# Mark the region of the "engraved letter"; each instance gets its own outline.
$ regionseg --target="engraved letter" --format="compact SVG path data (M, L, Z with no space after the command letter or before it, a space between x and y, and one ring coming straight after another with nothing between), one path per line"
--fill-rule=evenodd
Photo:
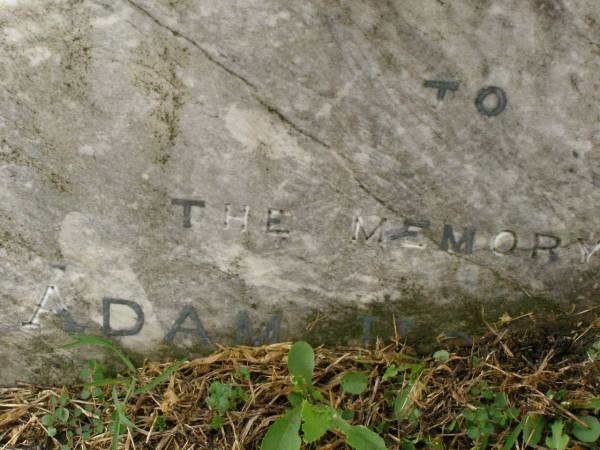
M280 333L281 323L281 314L276 314L272 316L268 324L266 324L261 334L255 334L252 328L251 320L246 310L239 313L236 323L236 337L235 339L236 345L248 344L249 343L254 346L258 346L266 344L272 344L278 342Z
M457 243L452 226L444 223L442 240L439 247L445 251L449 251L449 242L453 248L451 250L456 253L462 253L471 254L473 250L474 239L476 230L473 228L468 228L464 230L463 234ZM464 251L461 250L464 244Z
M205 202L201 200L174 199L173 199L172 200L172 205L178 205L183 206L183 225L186 229L191 227L191 210L193 206L202 207L202 209L205 205Z
M407 337L410 331L414 326L415 324L414 320L410 319L396 319L396 329L400 338L406 340Z
M143 327L145 319L143 311L140 306L140 305L135 302L129 300L109 298L105 297L103 300L103 334L108 337L111 336L130 336L138 334ZM136 321L133 327L129 329L113 329L111 326L111 305L122 305L128 307L134 311L136 315Z
M267 226L267 233L281 234L285 235L290 233L290 231L282 226L281 222L284 215L285 211L280 209L268 209Z
M366 347L370 346L372 342L377 339L371 333L373 326L377 319L373 316L364 315L359 317L362 322L363 342Z
M492 239L491 243L491 247L494 253L498 255L507 255L513 252L517 247L518 241L516 233L509 230L505 230L500 232Z
M78 324L73 318L71 314L66 308L63 300L56 286L51 285L47 287L30 320L21 324L25 327L32 327L36 328L40 327L40 315L44 312L51 312L56 314L64 320L63 330L67 332L83 332L86 328Z
M558 260L558 254L554 251L561 245L561 239L557 237L552 235L539 233L535 233L535 242L534 247L532 253L532 258L537 258L538 254L538 250L543 250L549 252L549 260L554 261ZM544 240L546 241L546 246L541 242ZM549 240L553 242L549 244L547 241Z
M578 239L578 243L581 251L581 262L584 263L589 263L589 262L591 258L596 252L600 251L600 242L598 242L590 249L585 245L585 241L582 239Z
M410 218L406 218L403 222L403 227L400 229L392 229L386 232L385 234L390 241L400 239L412 237L417 237L420 229L430 229L430 222L427 220L418 220ZM425 249L426 247L425 243L411 240L401 241L401 246L409 248Z
M490 86L485 88L484 88L479 92L475 102L477 109L480 114L490 117L497 116L503 112L507 105L507 97L504 90L495 86ZM490 95L494 95L496 98L496 102L495 107L491 108L485 104L485 100Z
M171 328L165 336L164 341L168 343L172 342L177 333L181 333L190 334L201 337L206 344L210 343L209 337L205 330L203 325L196 312L191 306L187 305L183 309ZM183 328L181 327L188 317L190 318L193 324L194 328Z
M437 99L441 101L444 99L447 91L457 91L459 88L459 83L454 81L427 80L423 83L426 88L433 88L438 90L437 95Z
M229 203L225 205L225 210L224 229L229 229L230 222L234 220L241 223L241 232L245 232L247 228L247 223L250 209L249 206L245 206L242 208L243 216L239 217L232 216L230 213L231 209L231 205Z
M369 241L377 233L377 242L383 242L383 226L387 220L386 218L380 218L376 216L379 220L378 224L369 232L365 228L364 218L358 215L354 220L354 231L352 241L358 241L360 236L362 235L365 241Z

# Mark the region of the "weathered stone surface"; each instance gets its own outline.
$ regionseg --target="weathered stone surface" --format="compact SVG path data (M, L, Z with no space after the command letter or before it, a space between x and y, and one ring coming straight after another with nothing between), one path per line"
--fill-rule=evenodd
M204 350L219 342L258 342L303 336L318 342L334 340L359 342L392 330L417 340L443 332L460 337L474 330L482 305L492 312L549 307L554 300L585 306L598 298L598 258L600 188L600 11L596 0L475 0L317 1L243 0L232 2L205 0L52 1L4 0L0 2L0 239L1 383L54 378L67 371L73 354L54 349L68 340L68 330L116 336L125 348L147 355Z

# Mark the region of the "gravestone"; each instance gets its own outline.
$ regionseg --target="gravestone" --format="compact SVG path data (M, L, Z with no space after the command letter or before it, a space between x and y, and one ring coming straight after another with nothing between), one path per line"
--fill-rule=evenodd
M463 0L307 1L75 0L63 1L3 0L0 4L0 185L0 343L1 383L60 380L83 354L59 349L73 332L107 336L132 353L152 357L205 353L219 343L256 345L301 337L315 343L363 344L394 335L415 346L453 336L468 341L485 317L593 304L599 296L600 241L600 11L595 0Z

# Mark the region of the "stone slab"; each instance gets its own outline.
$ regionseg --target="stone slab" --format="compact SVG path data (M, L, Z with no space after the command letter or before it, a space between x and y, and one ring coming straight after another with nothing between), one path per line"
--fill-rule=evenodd
M84 354L56 349L72 331L114 337L125 348L144 356L205 352L218 343L258 343L303 337L314 342L369 343L375 336L396 333L417 343L446 336L468 340L485 310L497 314L516 308L538 311L559 305L592 306L599 294L600 235L600 11L596 0L386 0L286 1L276 0L165 0L65 1L1 0L0 5L0 332L0 383L61 379Z

